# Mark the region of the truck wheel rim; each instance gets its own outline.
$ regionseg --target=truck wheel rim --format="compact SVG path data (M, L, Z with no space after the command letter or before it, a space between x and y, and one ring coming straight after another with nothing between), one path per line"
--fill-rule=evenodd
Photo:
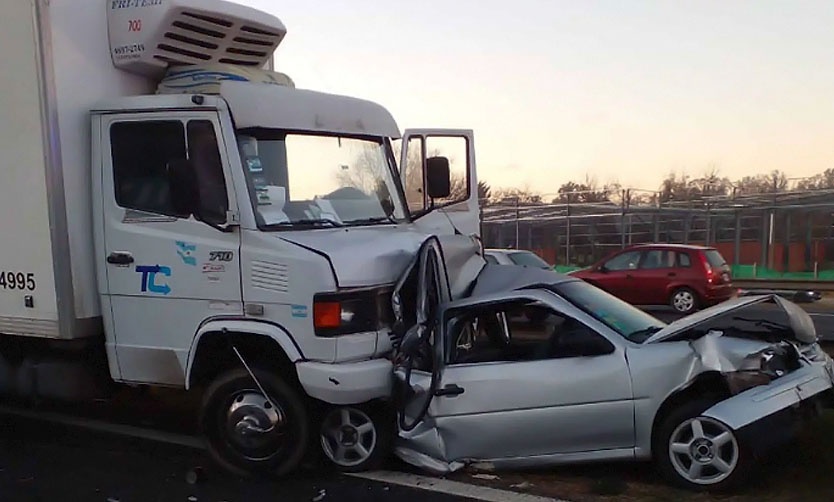
M692 309L694 305L694 296L690 292L686 291L680 291L675 294L673 301L675 308L679 311L686 312Z
M344 467L353 467L366 461L372 455L378 441L376 428L371 418L364 411L354 408L344 407L332 410L323 421L321 436L321 445L326 456L335 464Z
M698 485L711 485L721 482L731 475L737 467L739 458L739 448L734 433L726 426L718 421L703 417L688 419L679 425L670 437L668 452L672 464L678 474L685 480Z
M225 416L225 429L229 444L241 455L248 460L265 460L273 457L279 453L284 445L284 438L283 429L286 424L286 415L280 406L266 398L261 392L254 390L244 390L231 395Z

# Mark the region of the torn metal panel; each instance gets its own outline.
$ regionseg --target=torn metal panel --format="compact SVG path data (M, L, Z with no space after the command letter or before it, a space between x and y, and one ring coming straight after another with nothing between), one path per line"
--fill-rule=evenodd
M790 327L794 333L795 338L802 343L812 344L818 341L818 337L814 323L809 314L798 305L775 295L774 300L776 304L783 308L788 315Z
M706 371L716 371L722 373L727 373L745 369L759 369L745 367L746 363L751 355L772 346L772 344L755 340L743 339L723 336L721 332L713 331L689 343L697 358L699 364L694 369L696 374Z
M817 364L805 366L765 386L755 387L719 403L705 411L703 415L720 421L737 430L761 419L832 389L832 381L834 375L830 359L826 365Z

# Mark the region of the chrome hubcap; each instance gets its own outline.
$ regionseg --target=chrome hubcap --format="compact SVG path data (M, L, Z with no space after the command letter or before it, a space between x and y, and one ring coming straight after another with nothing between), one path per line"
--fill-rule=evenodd
M343 467L353 467L366 461L371 455L377 443L377 432L372 420L366 413L359 409L345 407L332 410L327 416L322 424L321 443L325 455L334 463Z
M673 466L679 475L690 482L701 485L710 485L720 482L730 476L738 464L739 452L738 444L732 431L720 422L704 417L688 419L676 428L671 437L669 447L669 455Z
M281 429L285 422L285 416L283 410L279 407L275 406L258 391L245 391L234 396L226 413L226 429L231 445L249 459L263 459L274 455L280 447Z
M690 292L686 291L682 291L675 294L673 301L674 307L679 311L688 311L692 309L695 301L693 296Z

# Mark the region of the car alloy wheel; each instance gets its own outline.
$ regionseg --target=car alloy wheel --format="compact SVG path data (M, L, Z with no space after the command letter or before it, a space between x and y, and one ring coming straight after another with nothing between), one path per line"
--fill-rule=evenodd
M685 313L689 313L695 309L696 303L695 295L690 291L686 289L682 289L675 292L672 299L672 305L678 312Z
M377 431L370 417L362 411L351 407L335 408L328 414L322 425L321 442L324 453L332 462L341 467L352 467L366 461L371 455L377 443Z
M699 485L713 485L721 482L730 477L738 465L740 453L739 446L733 431L720 422L706 417L695 417L682 422L671 435L668 446L668 454L675 471L688 482Z

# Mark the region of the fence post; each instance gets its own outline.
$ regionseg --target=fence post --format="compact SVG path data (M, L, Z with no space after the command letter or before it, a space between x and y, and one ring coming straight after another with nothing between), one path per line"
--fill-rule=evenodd
M519 198L517 197L515 198L516 208L516 215L515 228L516 238L515 249L520 249L520 237L519 232L520 234L519 223L520 216L519 203Z
M742 220L740 211L735 211L735 227L734 250L734 264L739 266L741 259L741 228L741 224Z
M567 207L566 228L566 236L565 263L566 267L571 265L571 217L570 198L568 197Z

